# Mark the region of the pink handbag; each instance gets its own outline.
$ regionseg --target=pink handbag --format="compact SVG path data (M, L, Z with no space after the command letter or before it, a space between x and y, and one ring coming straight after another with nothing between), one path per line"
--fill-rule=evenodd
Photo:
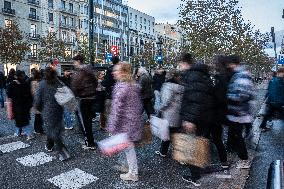
M7 117L9 120L13 120L14 119L14 115L12 105L12 101L10 100L8 100L5 102L6 104Z

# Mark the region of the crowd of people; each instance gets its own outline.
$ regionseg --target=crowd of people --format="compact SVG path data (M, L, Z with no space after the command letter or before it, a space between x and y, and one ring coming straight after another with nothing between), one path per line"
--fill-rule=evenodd
M156 69L154 74L149 73L144 67L132 68L130 64L121 62L118 57L113 57L112 66L107 69L106 73L94 70L90 65L84 64L84 58L80 55L73 57L73 61L75 69L71 71L65 71L63 76L58 76L56 70L51 66L42 71L32 70L32 75L29 79L22 70L11 70L5 82L0 73L0 106L4 107L3 89L6 85L7 99L12 102L15 124L15 135L19 136L25 134L28 141L35 137L34 133L47 134L46 151L58 151L58 158L63 161L70 158L70 153L62 138L62 129L72 129L74 125L72 116L77 117L78 123L84 134L85 140L84 149L96 150L96 142L93 135L92 124L94 119L99 114L99 123L101 128L112 135L127 133L131 145L125 151L127 163L117 166L119 170L125 173L120 175L121 180L137 181L139 172L135 147L142 137L145 123L149 122L153 114L168 121L170 134L179 133L187 133L210 139L216 146L219 154L220 164L224 169L228 169L230 165L227 156L228 151L235 151L240 159L237 168L249 168L250 164L246 145L243 134L243 130L250 127L253 119L250 106L254 98L254 89L252 77L237 55L219 55L214 58L212 68L202 63L196 63L192 54L184 53L180 56L177 69L166 70L161 68ZM54 96L60 86L66 86L73 90L79 105L77 111L71 112L58 104ZM201 168L193 165L183 165L185 169L189 169L190 173L181 178L195 186L200 186ZM161 142L160 149L154 152L161 157L167 157L171 140ZM228 126L228 137L226 147L223 141L223 126ZM30 124L30 116L31 112L35 115L34 124ZM268 94L272 108L273 97ZM274 78L273 83L280 82ZM272 83L270 88L275 88Z

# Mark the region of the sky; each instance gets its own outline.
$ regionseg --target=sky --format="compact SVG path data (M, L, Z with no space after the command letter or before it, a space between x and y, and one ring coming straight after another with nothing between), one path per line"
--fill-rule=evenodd
M245 20L250 20L253 25L255 25L255 29L259 29L263 32L269 32L271 27L274 26L276 31L284 30L284 19L282 18L282 14L284 7L284 0L239 0L240 5L242 8L242 12ZM128 4L132 7L148 14L156 18L156 23L166 22L170 23L174 23L179 19L178 12L178 8L182 0L128 0Z

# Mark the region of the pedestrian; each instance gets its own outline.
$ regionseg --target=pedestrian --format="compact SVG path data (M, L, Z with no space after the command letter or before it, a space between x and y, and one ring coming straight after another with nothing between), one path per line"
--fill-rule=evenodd
M167 120L169 124L170 130L170 134L176 133L180 131L181 123L181 121L179 113L180 111L184 88L181 84L181 76L179 72L175 70L171 70L169 76L170 74L170 78L162 85L161 92L161 103L160 108L161 116L162 118ZM160 150L155 152L156 154L161 156L162 157L166 157L171 140L168 141L162 141L161 144Z
M72 130L73 128L72 116L72 112L71 112L66 109L64 109L64 117L65 129L68 130ZM59 77L59 78L67 87L71 88L71 80L72 72L69 70L65 70L64 73L63 77Z
M95 113L93 112L93 108L95 101L95 97L97 85L97 79L95 73L95 72L92 67L90 67L85 64L84 63L84 59L82 55L75 55L77 56L73 57L73 62L75 69L74 74L73 72L72 78L71 87L75 95L79 100L79 118L84 133L85 139L85 144L82 148L87 149L95 150L96 146L93 135L92 124L92 120L94 117Z
M270 128L266 126L268 120L272 118L274 114L278 114L282 120L284 120L283 115L284 117L284 108L283 110L284 104L284 68L279 68L275 77L273 77L269 83L267 92L266 96L267 96L266 104L267 108L266 107L267 110L264 115L263 120L260 126L263 132L270 130Z
M7 88L7 97L11 100L12 104L12 108L14 116L16 129L15 136L20 136L24 134L27 136L27 140L29 140L34 139L32 126L30 124L30 112L32 105L32 97L31 90L29 86L25 81L25 77L24 72L20 71L22 70L18 70L15 74L15 80L11 82L10 83Z
M41 76L40 72L37 70L33 70L31 79L33 80L27 81L31 86L31 90L33 97L33 99L35 95L37 90L38 90L41 79L42 79ZM37 134L44 134L43 125L43 120L40 112L39 111L34 109L35 118L34 121L34 132Z
M57 102L54 96L56 92L58 87L62 87L61 83L57 80L57 72L50 67L46 67L44 75L44 80L41 81L38 89L35 96L34 104L34 108L42 113L42 115L46 129L47 140L46 142L45 149L49 152L54 151L54 150L58 152L58 158L60 161L64 161L70 158L70 155L64 144L62 139L63 121L63 109Z
M211 79L209 73L208 67L204 64L195 64L192 55L188 53L181 54L181 57L179 63L179 67L183 72L183 84L185 88L181 106L181 110L180 113L182 122L182 126L187 133L190 133L200 137L208 138L210 134L210 127L212 123L213 117L214 103L213 84ZM198 181L201 177L201 168L193 165L189 165L191 175L185 175L181 178L186 181L196 186L200 186L202 184ZM196 158L202 158L201 156Z
M137 76L138 78L138 82L141 88L141 96L143 104L143 107L146 112L149 121L151 115L155 113L152 100L153 100L154 94L152 86L152 80L149 74L145 68L144 67L140 67L138 70Z
M4 73L0 71L0 107L3 108L4 108L4 100L5 102L4 97L4 90L6 87L6 82Z
M251 114L251 109L250 104L254 97L253 90L253 81L251 76L247 70L242 66L240 64L240 60L239 56L235 55L229 55L228 58L228 62L227 66L228 70L232 73L232 76L229 83L227 93L228 109L227 118L229 121L228 125L229 127L227 145L228 149L236 152L241 160L238 163L237 168L247 169L250 167L250 163L248 160L248 154L245 142L243 136L243 129L247 125L251 123L253 118Z
M226 149L223 142L223 127L227 122L227 117L226 119L228 105L226 96L229 83L231 77L231 73L227 71L227 66L228 60L227 56L223 55L219 55L214 58L214 64L216 73L214 76L214 99L215 105L214 110L215 114L214 118L215 118L210 128L210 132L213 142L217 148L218 153L220 161L221 161L221 167L226 169L230 166L227 160L227 154Z
M6 86L7 86L15 80L15 76L16 72L15 69L11 68L13 69L10 69L8 74L6 82Z
M160 69L156 70L154 75L153 78L153 86L155 98L155 102L154 107L156 114L157 114L158 111L159 113L161 97L160 93L162 86L165 81L166 77L166 71L163 70L163 69Z
M128 169L126 174L121 174L120 177L122 180L129 181L138 181L138 170L137 159L135 149L134 142L139 141L141 138L143 126L142 107L142 102L140 96L140 91L139 87L132 79L131 72L131 68L130 64L124 63L119 63L114 67L113 72L114 77L116 81L117 81L113 91L112 103L111 108L111 112L109 117L107 130L113 135L123 133L127 133L128 137L131 142L131 145L125 151L126 158L128 163Z

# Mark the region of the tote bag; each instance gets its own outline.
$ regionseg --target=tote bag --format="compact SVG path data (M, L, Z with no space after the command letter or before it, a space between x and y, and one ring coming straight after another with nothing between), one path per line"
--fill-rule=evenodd
M151 130L153 135L159 138L163 141L167 141L170 140L169 127L169 123L166 119L162 119L155 116L151 116L150 121Z

